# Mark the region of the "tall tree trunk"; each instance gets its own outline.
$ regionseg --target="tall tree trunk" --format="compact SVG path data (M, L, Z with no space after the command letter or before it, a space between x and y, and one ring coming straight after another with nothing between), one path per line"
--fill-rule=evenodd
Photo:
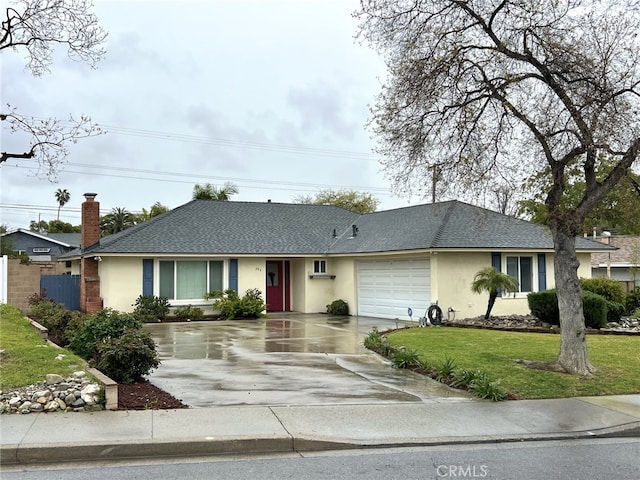
M576 256L575 245L575 237L568 234L557 227L552 227L553 232L555 253L554 265L555 281L560 319L561 337L560 352L557 361L557 366L568 373L587 376L596 371L588 359L585 324L581 288L577 272L579 264Z

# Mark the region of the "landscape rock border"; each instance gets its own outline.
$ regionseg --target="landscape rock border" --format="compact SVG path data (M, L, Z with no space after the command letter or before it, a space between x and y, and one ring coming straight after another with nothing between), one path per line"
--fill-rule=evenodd
M538 333L560 333L560 327L543 322L536 317L531 315L511 315L507 316L491 316L488 320L482 316L470 318L449 320L443 321L443 325L447 326L463 328L473 328ZM608 323L603 329L597 329L587 328L587 334L614 335L640 335L640 319L622 318L620 322L614 322Z
M8 392L0 392L0 413L10 413L25 414L43 412L80 412L102 410L104 402L104 391L102 386L91 379L85 371L75 371L72 376L65 378L57 374L47 374L44 382L41 382Z

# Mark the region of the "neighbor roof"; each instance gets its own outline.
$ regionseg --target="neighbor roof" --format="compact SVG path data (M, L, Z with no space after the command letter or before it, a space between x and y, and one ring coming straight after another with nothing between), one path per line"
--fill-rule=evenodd
M452 201L408 207L360 215L335 206L273 203L227 202L204 200L194 200L186 204L122 232L101 239L99 243L86 249L93 254L137 254L310 255L368 253L425 249L452 249L459 248L492 249L553 250L552 237L545 227L457 201ZM609 246L579 237L576 243L577 249L589 251L608 250Z
M615 251L592 254L591 263L593 267L605 266L609 264L613 266L626 268L640 264L640 236L611 236L607 237L599 237L598 242L607 243L617 249Z
M59 233L35 232L22 228L13 231L2 235L11 235L19 233L27 235L69 248L79 247L80 243L81 233Z

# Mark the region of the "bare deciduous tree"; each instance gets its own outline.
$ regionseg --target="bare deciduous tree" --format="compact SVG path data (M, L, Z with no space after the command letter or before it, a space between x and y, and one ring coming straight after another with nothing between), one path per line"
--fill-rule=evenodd
M99 26L97 17L91 12L92 2L84 0L19 0L4 9L5 16L0 25L0 52L11 51L26 54L26 68L35 76L39 77L50 70L54 45L62 45L66 47L68 56L73 60L86 62L93 68L104 55L106 51L101 47L108 34ZM11 158L20 159L36 159L40 168L51 179L55 178L60 165L68 154L67 145L81 138L101 133L101 129L86 116L75 117L71 116L67 121L51 118L38 118L18 113L14 106L6 104L7 111L0 113L0 121L7 121L11 133L24 132L30 137L29 146L22 152L0 152L0 164Z
M612 1L563 0L363 0L356 16L360 21L359 36L385 57L389 74L373 107L370 125L377 138L384 168L396 184L408 186L421 180L433 162L439 164L440 180L469 190L496 176L523 180L548 167L553 181L546 194L547 220L555 242L555 279L561 319L561 345L557 363L548 367L586 376L595 371L588 358L575 241L584 218L635 164L640 150L640 79L639 56L640 6L638 0ZM563 201L568 173L580 171L586 188L577 204L566 205ZM603 156L613 161L615 165L604 179L596 179L598 163Z

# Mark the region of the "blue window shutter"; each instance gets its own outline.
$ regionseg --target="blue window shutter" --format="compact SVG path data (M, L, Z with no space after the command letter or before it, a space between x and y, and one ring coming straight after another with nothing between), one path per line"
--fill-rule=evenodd
M492 265L499 273L501 270L501 253L492 253Z
M491 255L492 266L499 272L501 271L501 253L497 252L493 252ZM500 287L499 289L498 287L498 297L502 296Z
M149 296L153 295L153 259L143 259L143 296Z
M229 288L238 292L238 259L229 259Z
M541 291L546 290L546 255L543 253L538 254L538 290Z

